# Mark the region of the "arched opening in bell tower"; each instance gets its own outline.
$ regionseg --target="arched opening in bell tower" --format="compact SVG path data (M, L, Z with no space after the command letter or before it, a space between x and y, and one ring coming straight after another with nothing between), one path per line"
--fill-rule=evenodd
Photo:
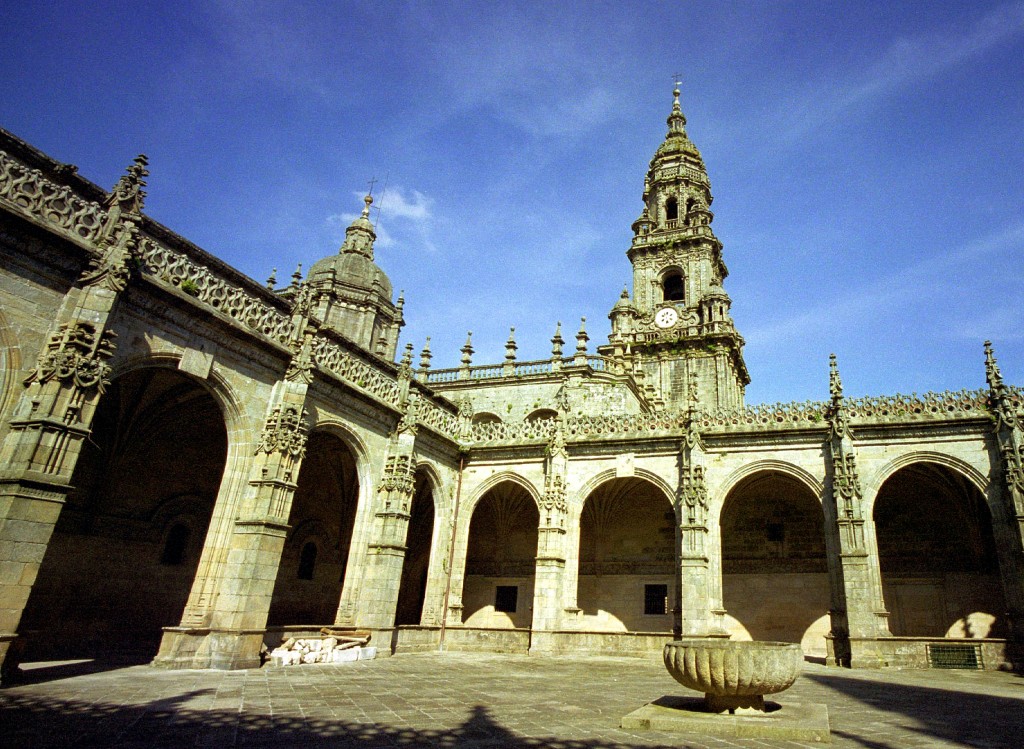
M684 278L681 272L677 270L670 270L663 276L662 281L663 297L664 301L672 301L685 302L685 283Z
M666 200L665 207L665 215L667 228L672 228L678 219L678 202L676 198L671 197Z

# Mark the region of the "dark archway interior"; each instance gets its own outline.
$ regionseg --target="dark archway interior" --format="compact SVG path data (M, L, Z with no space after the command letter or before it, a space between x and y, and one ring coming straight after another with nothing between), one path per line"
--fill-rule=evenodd
M874 517L885 603L890 613L890 630L896 636L929 636L1006 637L1005 608L1000 581L990 514L981 493L961 474L945 466L923 462L902 468L883 483L875 500Z
M663 295L665 301L685 301L685 288L683 276L677 272L673 272L666 275L663 280Z
M464 622L469 626L529 628L531 624L533 588L538 539L539 513L536 503L524 488L513 482L506 481L489 490L475 506L470 525L463 595Z
M675 582L675 513L666 495L656 486L645 480L633 477L613 479L601 485L587 497L581 515L577 603L586 618L585 628L609 631L644 631L671 632L678 593Z
M766 471L747 477L728 494L722 511L721 532L724 607L752 639L803 643L805 654L823 656L825 649L824 636L830 628L826 618L830 605L823 513L820 502L803 483L782 473ZM735 631L733 636L743 636L743 631Z
M116 379L99 401L90 437L84 444L66 504L61 513L18 630L25 638L24 660L91 657L147 660L155 654L164 627L179 624L198 564L226 461L227 436L222 413L210 394L190 378L174 370L147 367Z
M269 611L268 626L311 624L327 625L334 622L342 591L358 500L359 486L354 455L341 438L325 431L313 431L310 435L298 479L289 520L290 530L284 547Z
M414 493L410 513L410 518L396 613L396 625L415 625L420 624L423 612L427 584L435 514L431 483L424 471L420 470L416 474Z

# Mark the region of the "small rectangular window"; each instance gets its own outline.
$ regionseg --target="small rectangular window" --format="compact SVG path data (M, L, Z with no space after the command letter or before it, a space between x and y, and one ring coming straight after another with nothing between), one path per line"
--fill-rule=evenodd
M668 613L668 586L664 584L647 584L644 589L644 615L664 615Z
M517 609L518 586L500 586L496 586L495 603L495 612L515 613Z

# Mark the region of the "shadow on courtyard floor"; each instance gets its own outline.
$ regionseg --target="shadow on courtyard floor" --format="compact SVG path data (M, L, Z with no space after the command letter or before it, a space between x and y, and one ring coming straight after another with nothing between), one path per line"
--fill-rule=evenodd
M145 653L104 655L96 657L72 658L65 660L41 661L22 664L4 673L3 686L11 686L37 684L55 680L105 672L148 663L152 661L152 656Z
M804 673L804 678L843 694L875 709L903 716L892 721L902 733L911 733L968 747L1007 748L1022 746L1024 729L1024 689L1021 700L949 689L906 685L864 678L853 678L838 674ZM871 749L898 749L902 744L898 738L893 738L891 729L886 737L872 738L872 733L866 725L864 733L835 728L837 720L832 716L832 737L846 739ZM828 702L827 694L822 701Z
M350 747L372 749L379 747L462 747L520 749L547 747L554 749L629 749L629 745L595 739L563 739L555 737L522 737L497 724L485 706L475 706L469 719L454 729L419 729L331 719L242 714L237 710L199 710L181 707L181 703L206 694L211 690L196 690L170 699L132 706L0 695L0 720L4 725L2 738L4 747L85 747L116 746L120 748L200 746L219 747ZM657 745L653 749L678 749L688 744Z

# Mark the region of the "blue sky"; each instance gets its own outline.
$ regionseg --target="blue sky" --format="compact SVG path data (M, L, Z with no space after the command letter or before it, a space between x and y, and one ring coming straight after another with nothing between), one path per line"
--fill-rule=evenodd
M93 2L5 3L0 11L0 125L108 188L139 151L150 155L148 214L262 282L275 266L281 279L336 250L371 178L386 179L376 259L407 299L404 338L419 350L429 334L436 367L457 365L467 329L474 331L475 363L499 362L510 325L516 327L520 359L545 358L558 319L570 338L586 315L592 348L609 333L608 312L632 274L626 256L648 161L664 136L674 72L681 71L689 133L705 157L715 198L713 227L724 246L734 318L747 343L748 403L826 398L828 353L837 353L848 395L983 387L982 340L992 338L1006 379L1024 384L1024 2L494 3L384 2L371 3Z

